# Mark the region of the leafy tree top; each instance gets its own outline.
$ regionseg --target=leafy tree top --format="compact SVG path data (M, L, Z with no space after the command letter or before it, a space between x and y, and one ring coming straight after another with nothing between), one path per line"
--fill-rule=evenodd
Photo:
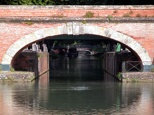
M0 3L2 5L145 5L154 4L154 1L150 0L142 1L144 0L1 0Z

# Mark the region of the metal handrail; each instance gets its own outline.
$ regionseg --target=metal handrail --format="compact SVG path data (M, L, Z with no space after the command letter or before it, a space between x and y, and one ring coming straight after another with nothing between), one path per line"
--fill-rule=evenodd
M125 72L136 71L143 71L143 65L142 61L125 61L125 69L124 67L125 71Z

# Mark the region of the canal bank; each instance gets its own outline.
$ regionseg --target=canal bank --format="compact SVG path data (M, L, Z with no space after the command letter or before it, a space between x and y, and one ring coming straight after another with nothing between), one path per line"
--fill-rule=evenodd
M17 71L19 72L11 72L7 71L6 73L6 71L2 71L1 73L0 71L0 80L3 81L21 81L19 82L24 81L32 81L35 77L35 73L33 72L25 72L19 71L21 72Z
M19 71L21 72L17 71L19 72L15 71L17 72L10 72L6 71L8 72L4 71L6 72L2 71L4 72L0 72L0 80L3 81L32 81L39 77L41 77L41 76L43 73L40 75L36 77L34 72L25 72ZM124 82L154 82L154 72L130 72L126 73L121 73L122 81L122 82L126 83ZM46 73L45 71L44 73Z
M121 72L122 82L154 82L154 72L128 72L124 73L122 73Z
M13 65L12 63L13 69L11 66L10 71L0 71L0 80L15 81L32 81L39 78L41 76L49 71L49 53L47 52L21 52L16 58L13 63Z

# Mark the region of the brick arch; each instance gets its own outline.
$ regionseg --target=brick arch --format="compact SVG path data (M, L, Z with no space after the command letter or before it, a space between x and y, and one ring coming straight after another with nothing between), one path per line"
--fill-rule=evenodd
M106 37L121 43L124 44L130 48L140 57L141 61L146 61L150 62L145 65L151 65L151 59L147 51L136 41L131 37L123 34L119 32L106 28L84 24L77 22L78 23L72 22L71 23L67 23L64 25L59 26L55 27L47 28L37 31L28 35L22 37L11 45L8 49L4 55L2 59L2 64L11 64L11 62L16 53L25 46L31 43L42 39L50 36L63 35L81 35L88 34L101 36Z

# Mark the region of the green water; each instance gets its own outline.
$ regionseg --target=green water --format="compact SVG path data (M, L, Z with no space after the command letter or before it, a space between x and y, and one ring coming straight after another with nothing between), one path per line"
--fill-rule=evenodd
M90 58L84 58L84 61L80 56L76 59L69 59L55 60L52 63L52 65L50 73L45 74L38 80L34 82L21 82L23 83L15 82L6 82L0 81L0 115L61 115L154 115L154 83L121 83L112 81L104 81L102 69L102 61L98 59Z
M153 115L154 111L154 83L117 83L113 82L83 81L47 81L45 80L40 82L26 83L0 83L0 115L36 115L40 114L49 115L88 115L108 115L112 114L119 115L148 115Z

